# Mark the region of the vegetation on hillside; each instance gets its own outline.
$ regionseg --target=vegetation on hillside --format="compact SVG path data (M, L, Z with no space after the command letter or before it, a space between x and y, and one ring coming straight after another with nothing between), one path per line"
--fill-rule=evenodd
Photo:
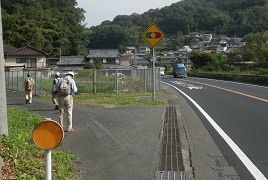
M176 50L184 45L190 45L190 40L186 35L192 32L211 33L215 35L224 34L228 36L234 36L243 37L250 33L264 32L268 26L268 4L267 0L242 0L238 1L228 0L186 0L178 2L160 9L149 9L144 14L120 15L116 16L113 21L105 21L100 25L94 27L88 28L83 24L85 11L77 6L76 0L51 0L47 1L43 0L2 0L3 32L4 43L18 47L22 47L28 44L47 52L51 55L59 54L60 47L63 55L84 55L88 52L86 48L99 49L119 48L120 52L124 52L126 46L132 46L147 45L141 37L141 33L145 31L151 23L156 23L159 28L166 34L166 41L160 42L156 48L163 49Z
M151 23L156 23L159 28L166 34L166 38L164 42L159 43L156 48L162 50L176 50L184 45L191 45L191 40L187 35L192 32L207 33L212 33L214 38L217 35L224 34L228 36L232 36L243 37L250 33L264 32L268 26L268 2L264 0L259 0L255 1L247 0L236 1L230 0L187 0L178 2L160 9L151 9L141 15L137 14L133 14L129 16L123 15L119 15L112 21L106 21L98 26L89 28L94 32L91 35L91 40L89 47L93 48L100 47L108 42L113 46L105 45L112 48L117 46L120 50L126 46L132 46L147 45L141 37L141 33L146 30ZM109 29L119 29L113 33L117 35L121 33L121 38L124 37L123 43L117 40L117 37L109 34ZM173 44L173 46L169 46L169 44ZM122 29L118 28L119 25Z
M38 48L52 55L59 54L61 47L62 55L78 55L87 53L87 48L89 41L89 37L90 31L85 26L81 24L85 18L84 15L85 11L81 8L78 9L76 0L22 0L1 0L3 24L3 39L5 44L11 45L19 48L28 45Z

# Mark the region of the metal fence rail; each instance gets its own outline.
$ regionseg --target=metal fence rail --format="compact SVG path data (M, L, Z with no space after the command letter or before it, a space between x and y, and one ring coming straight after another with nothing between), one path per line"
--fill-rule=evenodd
M138 92L151 92L153 89L153 74L152 69L107 69L85 70L80 70L75 72L75 80L77 84L80 93L95 93L93 94L102 93L125 93L129 92L133 93ZM41 95L50 93L55 72L50 70L36 71L29 71L18 70L14 71L5 71L6 89L22 92L24 92L24 82L27 76L27 73L31 73L32 77L36 81L34 92L35 95ZM155 92L160 92L161 90L160 85L161 83L160 68L155 68L155 74L154 78L155 86ZM61 72L62 78L66 74L66 70Z
M50 72L46 70L44 71L7 71L5 72L5 76L6 88L12 90L22 92L24 92L24 83L28 73L30 73L32 77L35 81L35 85L34 94L37 95L41 95L44 90L42 86L43 86L43 79L49 79L51 76L51 72ZM51 86L52 88L52 85Z

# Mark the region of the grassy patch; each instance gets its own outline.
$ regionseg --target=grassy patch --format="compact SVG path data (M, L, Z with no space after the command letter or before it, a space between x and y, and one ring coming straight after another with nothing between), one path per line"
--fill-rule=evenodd
M45 179L45 151L37 147L34 143L32 139L32 131L35 126L45 118L37 114L11 107L8 106L8 116L9 132L9 136L7 137L0 136L0 155L4 161L4 165L2 169L3 179L25 179L34 180ZM61 180L70 179L74 179L75 170L73 166L73 162L75 161L76 157L72 154L68 152L56 150L52 150L52 179L57 179Z
M152 94L150 93L124 93L118 94L110 93L100 94L96 94L85 93L85 94L74 95L74 103L77 104L87 105L96 106L136 106L149 105L156 106L161 105L165 105L169 102L162 97L165 96L161 93L157 93L155 99L156 100L152 100ZM43 96L40 98L51 100L51 95L46 95L48 96Z

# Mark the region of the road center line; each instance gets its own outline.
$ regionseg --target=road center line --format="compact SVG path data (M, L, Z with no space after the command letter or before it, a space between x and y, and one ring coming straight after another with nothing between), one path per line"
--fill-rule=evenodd
M238 157L253 176L255 179L260 180L267 180L267 179L261 172L251 161L244 153L235 143L217 124L199 105L190 97L182 91L175 86L162 81L163 83L172 87L178 91L182 94L194 104L198 109L205 117L213 127L226 142Z
M193 83L201 84L207 86L213 87L219 89L230 92L244 96L258 100L265 102L268 102L268 100L263 98L258 97L251 95L247 94L232 90L216 86L204 83L187 80L183 80L185 81Z

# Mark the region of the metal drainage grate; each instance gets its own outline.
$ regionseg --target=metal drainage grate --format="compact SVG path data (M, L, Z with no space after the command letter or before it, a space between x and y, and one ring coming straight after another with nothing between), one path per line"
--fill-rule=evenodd
M185 172L183 171L178 172L176 171L177 172L171 171L159 171L158 176L158 180L185 180Z
M165 113L164 120L163 135L161 152L160 167L159 166L158 180L183 180L185 179L185 175L182 157L179 135L179 130L177 116L176 108L173 106L168 106Z

